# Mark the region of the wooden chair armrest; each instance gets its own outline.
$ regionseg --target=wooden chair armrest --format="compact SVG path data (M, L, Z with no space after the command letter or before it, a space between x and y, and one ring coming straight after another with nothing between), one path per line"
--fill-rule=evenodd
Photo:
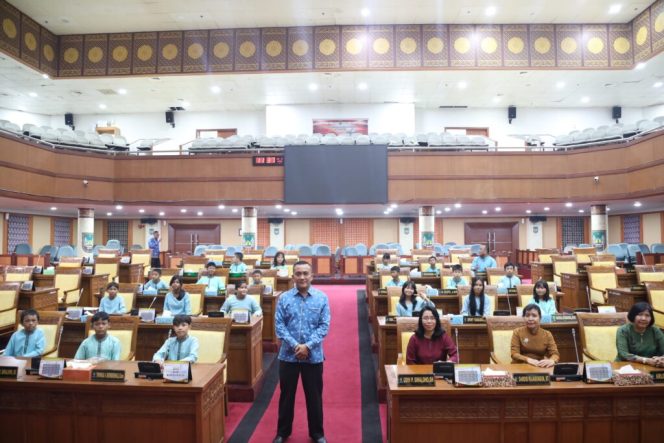
M587 357L592 360L601 360L595 356L591 353L584 347L583 350L583 354Z
M491 352L490 355L490 360L491 364L501 364L500 360L497 357L494 352Z
M405 365L407 364L406 360L403 356L403 354L399 353L397 355L397 365Z
M133 351L131 351L128 356L127 359L127 361L134 361L135 359L135 352Z
M659 314L664 315L664 311L657 309L653 307L652 309L654 313L658 313Z

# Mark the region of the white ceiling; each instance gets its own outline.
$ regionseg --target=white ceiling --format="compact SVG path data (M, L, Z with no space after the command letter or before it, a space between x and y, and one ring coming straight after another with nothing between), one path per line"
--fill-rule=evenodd
M648 0L501 0L408 0L209 0L124 0L102 1L68 0L10 0L8 1L57 35L91 33L262 27L279 26L347 25L358 24L416 24L439 23L462 24L504 23L627 23L653 2ZM620 13L610 14L608 8L615 4L621 5ZM495 15L485 14L488 7L495 7ZM369 13L366 17L361 14L362 8L369 8Z
M42 78L41 74L6 56L0 55L0 107L11 109L53 115L71 112L78 114L114 114L132 112L161 112L169 107L189 102L188 111L263 110L265 105L336 103L348 104L397 102L414 103L417 108L436 108L442 105L489 107L513 105L525 107L551 107L608 106L643 107L664 103L664 87L654 88L655 82L664 81L664 53L648 61L643 69L625 70L601 70L551 71L547 70L443 71L340 72L328 73L236 74L220 75L52 80ZM118 90L122 88L129 92L125 95L106 95L99 90ZM210 92L213 86L221 87L221 92L217 94ZM591 100L583 105L579 100L585 95ZM565 87L559 90L555 84L565 81ZM466 82L467 88L459 89L458 82ZM316 91L310 91L309 84L319 85ZM366 83L366 90L358 90L361 83ZM99 108L100 103L106 105L105 111Z
M482 203L449 202L449 204L434 205L438 217L527 217L531 215L566 216L588 216L591 204L606 203L610 209L609 215L620 214L664 211L664 200L660 196L640 199L641 207L635 207L633 199L607 202L573 202L571 208L564 205L568 202L550 203L513 203L505 204L494 201ZM275 205L258 206L259 217L305 218L339 218L335 212L337 207L344 211L342 218L370 217L375 218L417 217L420 204L399 204L389 215L383 213L390 205L284 205L278 210ZM124 205L120 211L113 205L94 205L95 218L137 219L142 218L185 219L199 219L240 218L241 206L227 206L220 210L217 206L170 206ZM0 212L16 212L43 215L77 217L78 204L54 204L6 198L0 197ZM290 213L285 213L284 208L298 213L294 216ZM455 203L462 204L459 208L455 208ZM182 209L187 209L186 213L179 212ZM197 215L198 211L203 212L201 216ZM544 207L549 207L549 211L545 211ZM164 216L158 215L163 210ZM106 216L109 211L113 216ZM500 207L500 211L496 211L496 207ZM482 214L483 209L488 214ZM446 206L450 211L445 211Z

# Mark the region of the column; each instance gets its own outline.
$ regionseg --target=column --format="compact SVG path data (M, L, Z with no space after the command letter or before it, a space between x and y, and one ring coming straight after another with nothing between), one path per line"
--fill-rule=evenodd
M591 206L591 244L599 251L605 250L607 246L608 234L608 221L606 205L595 205Z
M94 245L94 209L90 208L78 208L78 228L77 230L79 238L73 240L77 245L77 255L91 259Z
M424 206L419 208L419 230L420 234L419 241L421 245L421 248L428 248L432 249L434 244L435 218L433 206Z
M242 231L242 244L244 248L256 249L257 243L257 208L253 207L244 207L242 211L241 229Z

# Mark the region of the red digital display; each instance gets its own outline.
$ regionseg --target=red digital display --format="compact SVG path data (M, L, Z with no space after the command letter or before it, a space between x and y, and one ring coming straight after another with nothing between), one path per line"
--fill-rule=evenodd
M284 166L284 155L272 155L268 156L253 156L253 166Z

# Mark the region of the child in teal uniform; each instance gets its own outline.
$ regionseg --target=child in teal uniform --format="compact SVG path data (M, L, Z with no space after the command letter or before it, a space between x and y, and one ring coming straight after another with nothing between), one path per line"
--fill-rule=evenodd
M390 271L391 275L391 280L387 282L386 287L402 287L405 282L400 279L399 278L399 274L400 268L397 266L393 266Z
M388 253L384 253L382 257L382 261L379 265L378 263L376 270L378 271L389 270L391 269L391 265L390 263L391 259L391 255Z
M286 271L288 270L288 266L286 264L285 255L283 252L279 251L274 256L272 264L271 269L274 269L278 271Z
M237 288L235 295L231 295L224 303L220 310L222 312L226 315L231 315L233 310L247 310L252 315L262 316L262 311L259 305L253 297L248 297L247 295L248 287L246 282L241 282Z
M99 305L99 312L105 312L108 314L125 314L127 310L123 298L118 296L119 287L118 283L114 282L110 282L107 286L106 291L107 295L102 298Z
M153 356L153 361L160 364L167 360L174 361L188 361L194 363L198 360L199 343L197 338L188 335L192 321L190 315L176 315L173 320L173 330L176 336L168 338L157 352Z
M168 287L166 283L160 279L162 273L161 269L157 268L153 268L150 272L150 280L144 284L143 289L143 295L157 294L159 290L168 289Z
M436 267L437 261L436 257L435 256L431 256L428 260L428 266L424 265L423 266L424 270L423 268L422 272L427 272L434 273L438 276L440 274L440 270Z
M190 315L192 311L191 308L191 304L189 294L183 289L184 281L182 276L174 275L170 280L171 291L166 295L163 309L169 311L173 316L180 314Z
M522 284L518 276L514 275L515 267L513 263L509 262L505 264L504 269L506 273L500 280L498 284L498 293L507 293L509 288L516 288L516 286Z
M211 261L206 264L206 274L201 276L197 282L197 284L202 284L207 285L205 291L206 295L217 295L220 289L226 289L224 284L220 277L215 276L216 268L217 268L215 262Z
M4 356L11 357L24 357L28 358L35 357L39 357L43 354L45 345L45 337L43 331L38 328L39 316L38 311L31 309L21 311L20 321L24 329L19 330L12 334L4 353Z
M452 266L453 279L447 279L447 287L444 289L455 289L459 286L469 286L468 282L463 275L463 269L461 265L457 264Z
M90 336L83 341L79 347L75 355L75 359L84 360L95 358L109 360L120 360L121 344L117 338L112 336L107 332L110 327L110 316L105 312L96 312L91 321L95 334Z
M235 252L232 263L230 267L230 274L244 274L247 270L247 266L243 262L243 252Z

